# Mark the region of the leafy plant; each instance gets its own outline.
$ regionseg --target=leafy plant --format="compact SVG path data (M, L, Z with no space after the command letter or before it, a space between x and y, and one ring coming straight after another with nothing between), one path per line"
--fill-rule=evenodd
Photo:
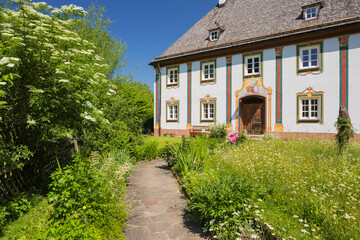
M336 138L338 146L339 152L341 154L348 144L350 138L354 136L355 132L354 130L350 119L339 116L338 115L337 121L335 125L337 127L338 131Z
M190 213L191 219L203 224L205 232L209 231L212 235L216 235L221 239L234 239L238 231L239 233L239 223L251 218L251 214L249 208L259 194L257 187L249 181L245 179L240 179L232 175L227 175L214 179L209 179L201 185L196 186L192 193L191 199L188 204L188 209ZM225 232L223 230L224 224L228 225Z
M220 124L214 123L216 124L210 125L210 132L209 136L210 138L214 138L225 139L227 136L226 124Z

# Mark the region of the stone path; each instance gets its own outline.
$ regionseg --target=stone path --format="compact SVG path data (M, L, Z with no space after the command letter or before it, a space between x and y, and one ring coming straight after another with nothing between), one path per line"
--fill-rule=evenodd
M128 202L132 204L131 215L127 222L127 227L125 230L125 236L127 240L192 240L205 239L200 236L201 232L201 228L186 221L184 214L184 210L186 201L181 193L177 184L171 174L166 168L166 163L161 160L152 160L154 161L142 163L132 172L132 176L129 179L129 185L127 189L127 196Z

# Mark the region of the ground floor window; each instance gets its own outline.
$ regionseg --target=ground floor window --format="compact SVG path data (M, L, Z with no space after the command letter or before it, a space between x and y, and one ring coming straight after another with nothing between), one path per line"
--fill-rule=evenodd
M167 106L167 122L178 122L179 105L179 103L177 102L175 103L168 103Z
M299 123L304 122L308 122L323 123L323 92L311 92L307 94L305 94L301 93L297 95L297 122Z
M214 100L210 101L202 101L201 104L201 121L203 121L214 122L216 117L216 101Z

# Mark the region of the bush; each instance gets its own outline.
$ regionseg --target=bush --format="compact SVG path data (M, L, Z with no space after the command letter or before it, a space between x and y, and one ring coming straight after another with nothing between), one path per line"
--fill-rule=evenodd
M159 156L161 155L161 153L158 148L158 142L154 141L149 141L151 142L147 142L144 144L137 145L135 148L135 150L133 153L136 159L136 160L140 161L141 160L149 160L154 159Z
M1 231L6 224L10 221L14 220L18 218L28 211L32 206L32 201L30 196L26 195L21 195L9 201L4 200L0 202L1 203L0 208L0 233L1 235Z
M239 135L239 133L238 132L234 132L230 134L229 141L231 143L237 145L246 141L247 139L246 135L243 133Z
M339 151L340 155L346 147L351 137L353 137L355 133L350 119L339 116L335 125L337 127L338 131L336 138L338 146Z
M224 139L227 137L227 133L226 126L225 124L218 124L214 123L216 124L210 125L210 133L209 137L211 138L215 138Z
M209 179L201 185L197 185L192 192L192 197L187 206L192 220L201 223L204 227L204 231L209 231L213 236L215 235L221 239L235 239L236 234L239 230L239 223L249 219L251 219L249 208L251 208L250 204L258 197L259 193L256 186L252 185L247 179L239 179L232 175L226 175L216 179ZM224 227L226 224L226 232Z
M125 207L119 198L119 192L115 190L125 184L124 180L115 178L114 175L118 170L118 164L114 164L112 160L108 157L106 161L104 161L100 164L100 168L94 162L89 159L84 159L76 158L72 165L66 167L58 170L51 176L53 181L50 185L51 191L48 195L49 203L53 204L53 209L50 220L52 224L44 228L41 234L46 234L50 231L53 237L57 236L61 236L66 233L81 236L82 231L72 231L74 224L81 223L84 229L88 229L90 224L108 237L105 238L111 238L108 236L122 236L122 232L125 226L125 221L128 215L125 211ZM114 180L109 181L109 176L113 176ZM72 239L77 239L73 236Z

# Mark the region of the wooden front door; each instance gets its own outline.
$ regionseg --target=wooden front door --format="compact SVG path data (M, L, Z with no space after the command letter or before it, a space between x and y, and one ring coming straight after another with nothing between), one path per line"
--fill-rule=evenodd
M253 103L251 104L243 104L243 110L242 114L243 124L243 129L245 129L248 133L253 134L263 134L265 131L265 114L264 107L265 109L264 103Z

